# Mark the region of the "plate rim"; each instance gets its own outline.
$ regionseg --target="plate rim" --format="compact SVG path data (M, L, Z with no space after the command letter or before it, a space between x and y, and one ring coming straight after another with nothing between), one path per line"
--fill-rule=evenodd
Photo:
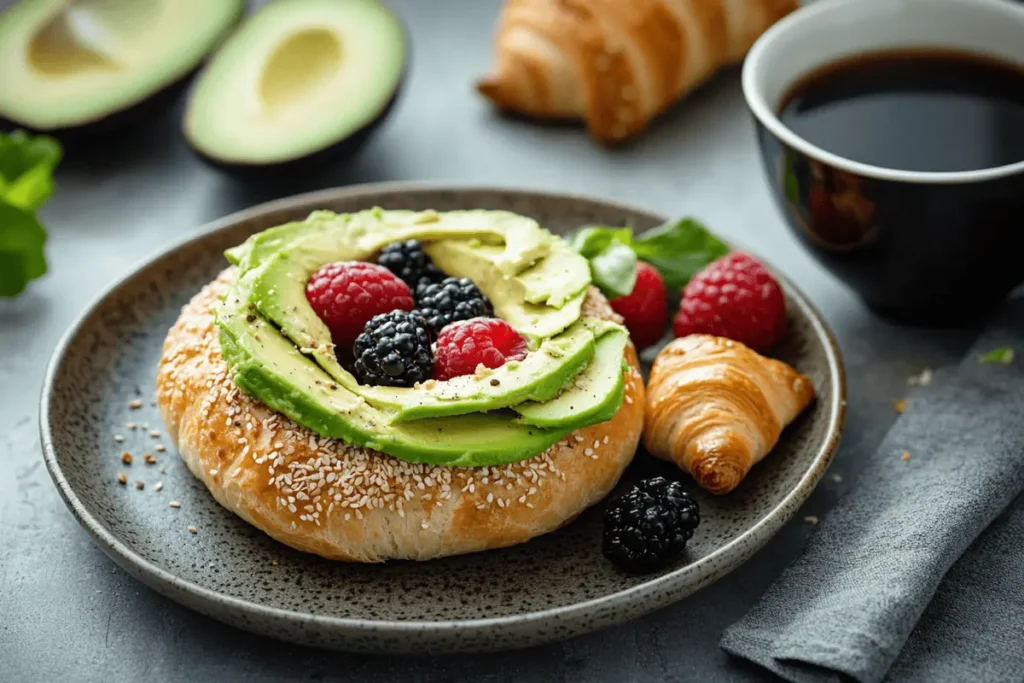
M780 273L782 288L808 313L817 337L825 341L828 376L836 390L829 406L826 436L799 481L768 513L738 536L699 560L700 564L711 563L735 551L718 565L720 571L699 581L690 591L686 580L697 563L688 564L623 590L561 606L496 617L444 620L381 620L313 614L279 608L221 593L181 577L146 560L99 522L80 500L58 464L51 435L50 406L53 400L53 385L73 338L104 301L126 285L128 281L167 255L260 214L362 195L384 195L411 192L477 192L553 198L598 204L624 212L648 215L662 222L665 217L637 205L584 193L556 192L528 186L480 184L470 182L446 183L392 181L356 184L301 193L256 204L208 222L144 256L92 298L63 333L48 360L39 400L39 425L41 449L45 465L63 501L77 521L116 563L146 585L180 603L168 590L182 591L209 603L267 618L344 631L375 631L401 635L435 631L473 632L504 628L513 629L555 619L583 619L601 609L625 614L630 619L629 605L646 604L639 614L655 611L677 601L738 568L771 539L815 489L835 455L844 432L847 403L845 370L839 345L821 313L798 287ZM733 239L734 246L744 248Z

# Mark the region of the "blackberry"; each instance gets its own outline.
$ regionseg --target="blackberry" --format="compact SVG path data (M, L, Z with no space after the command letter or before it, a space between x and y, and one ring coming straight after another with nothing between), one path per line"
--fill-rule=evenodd
M354 373L360 383L371 385L409 387L432 378L433 362L430 333L425 320L414 312L396 310L377 315L367 322L362 333L356 338L353 349L355 358Z
M493 308L491 302L469 278L459 278L449 277L438 283L429 285L416 293L417 311L423 316L435 334L452 322L493 315Z
M700 521L699 506L677 481L669 481L662 477L655 477L635 484L613 501L605 512L602 551L606 558L628 571L639 573L651 571L663 567L680 555Z
M413 292L432 284L437 283L444 279L444 274L434 265L423 251L420 242L414 239L410 239L403 242L394 242L383 248L377 259L377 264L385 267L406 283Z

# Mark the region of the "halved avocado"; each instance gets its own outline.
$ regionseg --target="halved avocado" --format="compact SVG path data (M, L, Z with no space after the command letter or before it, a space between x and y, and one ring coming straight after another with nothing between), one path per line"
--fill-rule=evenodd
M200 75L190 95L183 125L185 136L200 157L222 169L251 175L281 172L294 166L318 163L351 153L365 141L372 129L386 117L400 90L408 51L403 27L391 11L375 0L277 0L255 13L221 48Z
M0 90L0 115L8 127L19 127L67 139L112 129L170 104L202 61L237 23L244 12L244 0L28 0L22 0L0 16L0 71L3 75Z

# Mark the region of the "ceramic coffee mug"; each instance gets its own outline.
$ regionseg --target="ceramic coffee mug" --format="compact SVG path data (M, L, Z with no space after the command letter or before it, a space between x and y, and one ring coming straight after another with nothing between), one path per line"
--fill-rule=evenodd
M831 63L860 54L901 49L936 48L986 55L1024 68L1024 3L1007 0L824 0L807 5L774 25L754 45L743 64L743 92L755 121L762 158L775 199L798 238L824 264L879 313L910 322L938 325L959 324L984 313L1003 299L1014 286L1024 281L1024 161L994 168L961 172L917 172L872 166L839 156L804 140L784 125L777 114L783 98L801 78Z

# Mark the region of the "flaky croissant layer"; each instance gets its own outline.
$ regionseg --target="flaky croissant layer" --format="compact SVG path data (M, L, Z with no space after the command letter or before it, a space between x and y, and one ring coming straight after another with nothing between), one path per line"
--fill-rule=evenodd
M583 119L594 138L607 143L621 141L638 134L657 115L724 66L740 62L757 38L773 23L798 7L798 0L507 0L497 26L494 70L477 84L478 90L500 108L538 118L557 119Z
M775 445L782 431L810 402L815 393L812 382L785 363L762 356L737 341L707 335L693 335L674 340L660 352L651 370L647 391L644 444L648 451L657 457L674 462L693 477L701 487L715 494L729 493L740 483L754 465L765 457Z

